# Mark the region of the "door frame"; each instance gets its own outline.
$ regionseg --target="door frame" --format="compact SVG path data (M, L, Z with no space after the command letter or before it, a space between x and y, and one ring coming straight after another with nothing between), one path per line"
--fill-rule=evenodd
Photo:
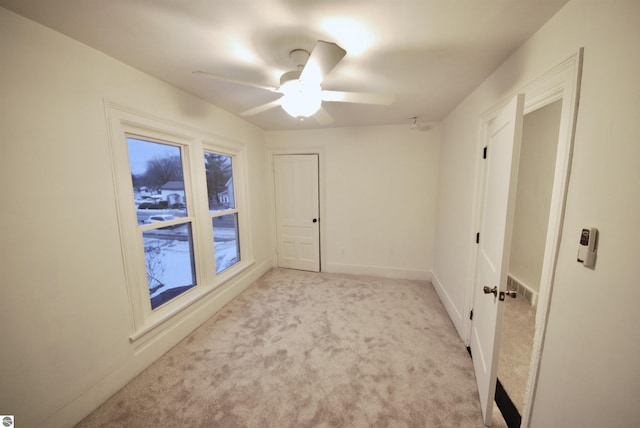
M268 220L270 225L269 237L272 244L272 266L278 266L277 257L277 226L275 194L274 161L274 157L280 155L318 155L319 217L319 230L320 272L326 271L326 244L325 228L323 226L323 220L325 217L325 187L322 181L325 169L324 162L324 147L317 146L293 147L277 147L267 148L266 153L266 158L268 182L268 191L267 195L269 202Z
M578 51L549 71L522 88L512 93L480 115L478 135L474 198L472 210L472 231L479 230L484 197L485 166L481 154L488 141L490 124L509 101L518 93L525 93L525 115L558 100L562 100L561 116L553 184L540 287L537 304L535 328L529 374L523 407L521 427L528 427L535 400L536 389L552 292L561 235L570 174L576 123L583 58L583 47ZM468 263L469 278L465 295L465 313L471 313L473 306L478 248L474 244ZM463 328L466 346L470 346L472 320L465 317Z

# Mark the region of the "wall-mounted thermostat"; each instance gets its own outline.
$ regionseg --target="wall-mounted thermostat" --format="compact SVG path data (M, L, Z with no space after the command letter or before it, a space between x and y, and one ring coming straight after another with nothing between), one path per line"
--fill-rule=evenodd
M595 264L597 247L598 231L596 228L583 228L581 233L578 252L577 261L582 263L586 267L593 268Z

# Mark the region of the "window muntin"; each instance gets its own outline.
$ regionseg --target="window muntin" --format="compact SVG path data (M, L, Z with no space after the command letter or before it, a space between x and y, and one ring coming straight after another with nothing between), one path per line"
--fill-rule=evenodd
M238 214L235 201L235 195L233 175L233 157L226 155L205 150L204 160L206 175L208 202L209 212L212 218L213 235L216 273L222 272L240 261L240 251L238 225Z

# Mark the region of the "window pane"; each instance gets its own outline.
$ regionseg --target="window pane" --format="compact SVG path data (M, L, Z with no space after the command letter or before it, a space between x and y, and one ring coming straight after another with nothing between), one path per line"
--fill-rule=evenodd
M191 227L190 223L180 225L149 230L143 232L143 238L148 284L152 309L156 308L183 293L195 285L195 271Z
M237 213L212 218L213 225L214 245L216 264L216 273L219 273L232 266L240 261L240 253L237 223Z
M232 168L232 157L209 152L205 152L204 159L205 163L207 184L209 205L210 212L212 212L235 208L235 203Z
M137 210L138 224L145 224L151 215L162 214L183 217L187 215L181 152L180 147L171 145L137 139L128 137L127 142L135 205Z

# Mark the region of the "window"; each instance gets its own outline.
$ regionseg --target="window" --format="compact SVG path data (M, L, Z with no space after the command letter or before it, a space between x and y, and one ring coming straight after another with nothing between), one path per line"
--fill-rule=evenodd
M242 144L222 140L191 129L110 105L108 110L111 132L111 145L126 282L131 303L134 331L130 339L135 341L169 320L173 322L194 303L252 264L248 227L244 218L243 203L243 180L244 148Z
M216 272L219 273L239 262L240 258L240 251L238 235L238 221L233 182L233 163L231 157L211 152L204 152L204 159L206 175L209 211L212 218L213 238L216 257Z
M141 232L150 300L152 310L180 295L196 285L196 281L192 232L192 222L187 215L182 149L178 146L145 140L128 136L127 141L132 184L137 221Z

